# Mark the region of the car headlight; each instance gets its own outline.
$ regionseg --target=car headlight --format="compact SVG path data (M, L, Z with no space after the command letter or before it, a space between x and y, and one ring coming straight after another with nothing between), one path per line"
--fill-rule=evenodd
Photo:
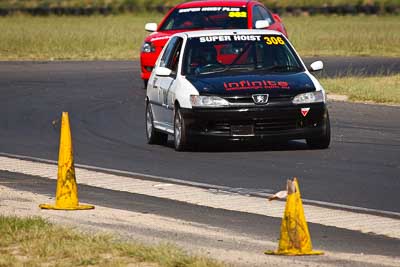
M325 97L323 91L316 91L312 92L300 94L294 97L293 101L292 99L293 104L305 104L312 103L325 102Z
M155 52L155 48L153 44L154 43L149 42L145 42L142 47L141 51L145 53L150 53Z
M229 102L226 100L222 98L215 96L207 96L191 95L190 98L191 103L193 107L224 107L229 106Z

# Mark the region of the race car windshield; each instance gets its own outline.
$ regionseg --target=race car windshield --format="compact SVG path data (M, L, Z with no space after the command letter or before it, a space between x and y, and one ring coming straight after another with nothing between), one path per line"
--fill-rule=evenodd
M229 71L229 75L236 72L259 73L274 73L297 72L304 71L299 59L287 42L284 38L278 35L224 35L220 36L206 36L189 38L185 50L185 55L182 70L182 75L202 75Z
M160 29L163 31L170 30L180 30L203 29L243 29L247 28L247 13L245 8L233 7L199 7L197 8L187 8L177 9L173 11L162 25Z

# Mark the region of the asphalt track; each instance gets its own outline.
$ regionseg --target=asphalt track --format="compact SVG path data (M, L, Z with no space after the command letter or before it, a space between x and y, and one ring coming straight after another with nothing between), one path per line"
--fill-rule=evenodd
M76 162L82 164L174 178L182 180L226 186L252 192L273 192L283 189L286 179L293 176L299 177L304 198L313 200L395 212L399 212L400 168L400 107L393 107L333 102L329 104L333 133L333 140L330 150L309 150L302 141L281 145L237 144L233 143L204 145L197 151L179 153L174 151L171 143L167 146L151 146L146 144L144 132L144 92L138 73L138 62L0 62L0 152L57 160L59 133L59 119L62 111L69 111L71 120ZM329 58L325 60L327 69L324 75L400 73L400 59L348 59L340 63L340 59Z

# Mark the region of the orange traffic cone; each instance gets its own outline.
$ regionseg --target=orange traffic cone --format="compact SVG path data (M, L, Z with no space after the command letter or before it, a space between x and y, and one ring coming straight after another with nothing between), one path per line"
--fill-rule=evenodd
M58 168L57 186L56 193L56 205L42 204L38 206L43 209L66 210L79 210L94 209L94 206L90 205L79 205L74 165L73 154L72 141L69 121L69 117L67 112L63 112L62 117L61 132L59 153Z
M278 251L266 251L265 254L278 255L320 255L324 253L321 251L313 251L311 239L305 218L297 177L292 180L294 181L288 180L287 196L287 200L284 215L281 226L281 231Z

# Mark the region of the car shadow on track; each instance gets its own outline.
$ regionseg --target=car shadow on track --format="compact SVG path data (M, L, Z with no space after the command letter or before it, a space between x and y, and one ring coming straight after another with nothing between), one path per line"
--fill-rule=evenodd
M272 142L258 141L260 142L236 140L232 141L222 141L202 140L201 142L197 142L188 148L187 152L207 152L205 153L213 152L217 153L230 152L246 152L269 151L286 151L307 150L311 150L304 141L296 140L290 141ZM167 146L172 149L174 148L174 144L173 140L168 140Z

